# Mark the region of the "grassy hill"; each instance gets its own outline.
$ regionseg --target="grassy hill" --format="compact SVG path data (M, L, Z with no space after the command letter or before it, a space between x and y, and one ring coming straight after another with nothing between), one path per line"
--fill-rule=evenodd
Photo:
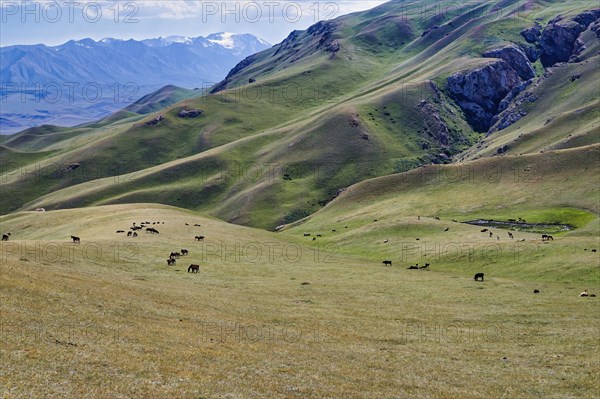
M598 44L589 30L581 60L544 69L538 60L533 66L537 77L509 104L509 111L523 111L522 118L504 130L474 131L447 87L447 77L458 71L468 71L498 62L481 58L483 51L512 43L525 44L519 32L539 21L543 26L559 14L569 18L598 5L590 1L481 2L455 4L441 11L437 2L427 0L419 4L395 1L291 33L282 43L242 61L210 94L167 87L98 122L73 128L41 126L2 139L0 147L0 234L12 233L0 245L0 397L87 398L453 398L592 398L597 396L599 362L597 297L578 297L583 289L600 296L600 142L598 138ZM147 221L161 233L128 237L124 232ZM173 266L166 266L169 253L189 249ZM202 110L196 117L181 117L181 110ZM200 265L199 274L186 272L191 263ZM485 273L485 282L474 282L474 273ZM493 226L471 224L478 220L495 221ZM427 269L406 269L416 264Z
M597 265L592 282L587 278L599 254L579 251L592 237L563 235L527 257L521 268L498 264L499 251L488 254L485 262L478 253L460 268L444 259L432 260L431 270L408 270L395 252L393 267L384 267L380 260L389 255L378 238L390 237L389 245L399 249L396 239L418 233L444 244L463 239L482 241L476 228L423 216L418 227L414 217L383 215L384 208L346 213L348 192L324 209L323 216L328 228L335 221L347 239L336 241L327 234L315 241L296 238L297 228L280 234L229 224L185 210L154 204L134 204L40 212L22 212L0 217L0 231L12 233L10 241L1 243L0 296L2 307L2 395L9 397L199 397L260 396L317 398L342 395L349 398L386 397L392 394L410 398L559 397L593 397L597 386L597 298L578 298L582 288L597 289ZM159 236L142 232L134 239L114 232L144 221L158 222ZM581 269L566 273L568 265L555 266L550 256L571 252L582 262ZM173 266L166 266L167 255L184 247L191 251ZM299 228L317 232L317 216ZM473 282L473 270L486 272L486 282ZM197 275L185 272L190 262L202 265ZM379 214L379 225L368 226L372 214ZM445 225L451 225L452 238L440 232ZM81 244L72 244L69 235L81 236ZM193 240L199 233L206 237L202 243ZM350 252L344 243L361 248ZM346 220L332 220L333 215L346 216ZM354 194L364 196L360 186Z
M556 2L539 3L531 13L515 3L483 3L474 9L472 5L429 16L393 1L369 11L348 15L332 21L320 23L303 32L293 32L284 42L245 60L210 95L186 99L143 118L130 111L152 110L188 95L169 87L140 101L135 110L125 110L97 124L55 134L19 134L3 144L22 151L60 150L40 158L41 162L22 165L22 169L53 169L56 164L80 163L80 169L63 178L43 178L41 183L13 176L8 166L1 187L10 199L2 202L0 211L5 213L38 205L54 208L98 204L153 201L207 212L231 222L271 229L314 213L345 188L360 181L434 163L444 163L496 155L497 148L506 146L509 154L537 153L541 150L577 147L597 143L597 55L591 48L579 62L556 68L545 78L538 64L539 82L531 86L537 101L526 105L528 115L510 127L485 137L473 131L445 90L445 78L453 72L482 64L481 51L510 41L525 42L518 32L540 17L543 23L560 14L572 15L592 6L585 0L568 5ZM180 109L202 109L200 118L180 118ZM77 185L94 181L92 191ZM160 116L165 118L154 126L146 123ZM581 74L581 78L571 83L571 74ZM553 101L560 92L565 101Z

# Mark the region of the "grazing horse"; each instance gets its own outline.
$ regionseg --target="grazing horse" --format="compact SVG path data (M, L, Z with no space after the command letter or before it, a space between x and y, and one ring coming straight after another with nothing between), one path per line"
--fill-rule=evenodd
M197 241L201 241L206 237L202 236L195 236L195 240Z
M75 236L71 236L71 238L74 244L75 243L80 243L80 238Z
M199 224L194 224L195 227L201 227L201 225Z
M186 249L182 249L181 252L182 255L188 255L189 253L190 252Z
M384 259L383 264L387 266L392 266L392 261L390 260L385 260Z
M170 259L167 259L167 265L170 266L175 265L176 263L176 259L172 258L168 258Z
M199 265L193 264L191 264L188 269L188 273L190 272L194 273L198 273L199 271Z
M484 281L484 273L476 273L474 276L474 280L477 281Z
M9 234L2 234L1 242L2 241L9 241L9 240L11 233L7 233Z

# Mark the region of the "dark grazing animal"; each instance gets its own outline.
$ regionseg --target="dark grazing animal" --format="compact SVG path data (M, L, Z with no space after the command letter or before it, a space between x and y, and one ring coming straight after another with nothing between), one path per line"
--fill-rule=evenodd
M71 238L74 244L75 243L80 243L80 238L75 236L71 236Z
M387 266L392 266L392 261L390 260L385 260L384 259L383 264Z
M195 236L195 240L197 241L201 241L206 237L202 236Z
M308 233L304 233L303 236L306 237L310 236L312 234Z
M474 276L474 280L477 281L484 281L484 273L476 273Z
M312 241L315 241L316 239L316 237L314 237L313 236Z
M542 237L542 241L548 241L552 240L553 242L553 237L551 235L543 234Z
M7 233L9 234L2 234L1 242L2 241L9 241L9 240L11 233Z
M448 227L443 230L445 231L449 231L449 227Z
M191 264L188 269L188 273L190 272L194 273L198 273L199 269L199 265L193 264Z
M155 234L159 234L159 231L154 228L150 227L148 228L146 228L146 232L149 233Z
M486 232L489 230L487 229L482 229L481 232Z
M508 236L512 239L514 238L512 233L510 232L508 232Z
M123 233L126 231L122 230L117 230L116 233Z
M130 230L127 234L128 237L132 236L133 232L131 231Z
M190 252L186 249L182 249L181 252L182 255L188 255L189 253Z
M169 257L172 258L180 257L181 255L181 253L177 252L171 252Z
M422 269L425 269L429 267L430 265L429 263L425 263L425 265L418 268Z
M135 232L133 232L132 235L132 237L138 237L138 234Z
M534 289L533 293L537 293L536 294L540 292L538 289Z
M199 224L194 224L195 227L201 227L201 225Z
M418 264L414 265L410 265L407 269L411 270L412 269L419 269L419 268Z
M175 265L176 263L176 259L172 258L168 258L170 259L167 259L167 265L170 266Z

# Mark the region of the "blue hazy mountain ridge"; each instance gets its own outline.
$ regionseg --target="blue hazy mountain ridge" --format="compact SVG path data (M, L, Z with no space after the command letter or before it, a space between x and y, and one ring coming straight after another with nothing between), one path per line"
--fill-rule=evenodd
M107 38L97 41L91 39L73 40L58 46L34 45L19 45L0 47L0 133L7 134L43 124L54 124L71 126L99 119L136 101L141 97L166 85L174 85L189 89L209 87L223 78L229 70L245 57L270 47L270 44L250 34L235 34L220 32L208 36L191 38L180 36L172 36L138 41Z

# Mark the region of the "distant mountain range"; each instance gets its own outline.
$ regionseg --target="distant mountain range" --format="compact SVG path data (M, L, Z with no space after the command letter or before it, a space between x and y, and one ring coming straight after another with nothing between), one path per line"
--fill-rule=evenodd
M34 45L21 45L0 47L0 91L1 99L0 130L2 134L13 133L30 127L48 123L71 126L101 118L132 103L141 97L168 84L172 84L187 88L206 88L221 80L233 66L246 57L270 47L270 44L250 34L236 34L221 32L204 37L171 36L139 41L108 38L97 41L91 39L73 40L58 46Z

